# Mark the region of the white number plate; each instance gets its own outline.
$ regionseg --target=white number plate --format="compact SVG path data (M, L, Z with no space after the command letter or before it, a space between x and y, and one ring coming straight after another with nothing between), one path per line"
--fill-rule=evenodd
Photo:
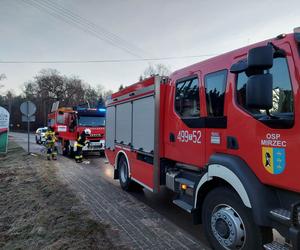
M181 130L178 132L177 139L180 142L186 143L191 142L197 144L201 144L201 138L202 134L201 131L197 130L194 130L190 132L186 130Z
M101 142L90 142L90 145L93 146L100 146Z

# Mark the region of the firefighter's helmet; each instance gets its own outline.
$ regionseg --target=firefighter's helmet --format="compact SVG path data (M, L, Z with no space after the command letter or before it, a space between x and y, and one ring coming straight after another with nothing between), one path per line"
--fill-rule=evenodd
M87 135L91 135L91 130L87 128L84 130L85 135L86 134Z

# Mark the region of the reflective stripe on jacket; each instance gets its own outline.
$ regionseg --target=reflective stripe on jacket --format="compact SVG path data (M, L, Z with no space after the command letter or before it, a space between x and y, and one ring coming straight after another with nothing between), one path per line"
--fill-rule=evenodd
M77 140L77 146L79 147L83 147L88 143L88 139L87 141L86 136L80 135Z

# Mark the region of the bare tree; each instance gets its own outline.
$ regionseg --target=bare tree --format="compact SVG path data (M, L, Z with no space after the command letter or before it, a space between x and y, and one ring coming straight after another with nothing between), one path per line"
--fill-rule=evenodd
M65 81L65 95L61 102L62 105L67 106L74 106L85 103L86 102L85 95L85 83L80 79L76 77L68 78L66 76Z
M106 90L108 91L104 91L102 96L104 99L105 101L107 98L107 97L113 94L113 91L111 90Z
M163 64L158 64L154 65L150 64L144 71L142 75L139 78L139 80L142 80L149 77L156 75L165 76L169 76L171 72L171 71L170 67Z
M21 115L19 110L19 106L23 101L28 100L32 101L37 105L36 120L32 127L35 128L47 125L47 116L51 109L53 102L58 101L60 102L60 106L70 107L75 106L89 102L92 107L97 107L107 98L105 97L113 92L107 90L101 85L94 87L86 83L81 79L75 76L68 77L62 74L58 71L54 69L43 69L34 76L33 79L24 84L22 95L16 96L12 94L5 96L0 96L0 105L10 108L12 110L14 117L13 124L20 124L19 128L22 128L23 124L20 120Z
M56 100L62 100L64 97L66 89L66 81L65 77L60 74L57 70L53 69L42 69L34 78L36 83L38 87L39 93L43 96L41 97Z
M31 99L35 98L39 94L38 89L38 84L37 86L36 82L32 81L27 81L29 82L25 82L24 85L23 90L23 94L24 94L26 98Z
M86 85L84 91L85 92L84 95L84 99L88 101L91 106L97 106L98 101L100 96L101 96L101 93L98 94L98 91L90 86L91 85Z
M1 73L3 74L0 74L0 81L6 79L7 78L5 74ZM4 87L4 85L2 84L0 84L0 88Z
M96 91L98 100L97 103L98 106L103 106L108 96L109 96L114 92L111 90L106 90L104 86L100 84L98 84L95 89ZM103 104L100 104L101 103Z

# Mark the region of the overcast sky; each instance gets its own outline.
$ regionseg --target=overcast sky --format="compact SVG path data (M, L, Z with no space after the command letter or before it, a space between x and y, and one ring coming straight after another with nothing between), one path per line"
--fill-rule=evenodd
M31 80L42 68L54 68L67 76L76 75L93 86L101 84L107 89L116 90L120 84L126 85L136 82L139 76L149 64L163 63L169 66L173 71L215 55L265 39L273 37L281 33L291 33L295 27L300 26L299 10L300 6L300 0L281 1L271 0L254 0L250 1L236 0L216 1L194 0L68 0L0 0L0 61L77 61L100 60L117 60L195 56L205 56L196 58L182 58L173 60L121 62L64 64L60 63L44 64L16 64L0 63L0 74L4 72L8 78L1 83L5 84L5 90L11 89L18 94L24 82Z

